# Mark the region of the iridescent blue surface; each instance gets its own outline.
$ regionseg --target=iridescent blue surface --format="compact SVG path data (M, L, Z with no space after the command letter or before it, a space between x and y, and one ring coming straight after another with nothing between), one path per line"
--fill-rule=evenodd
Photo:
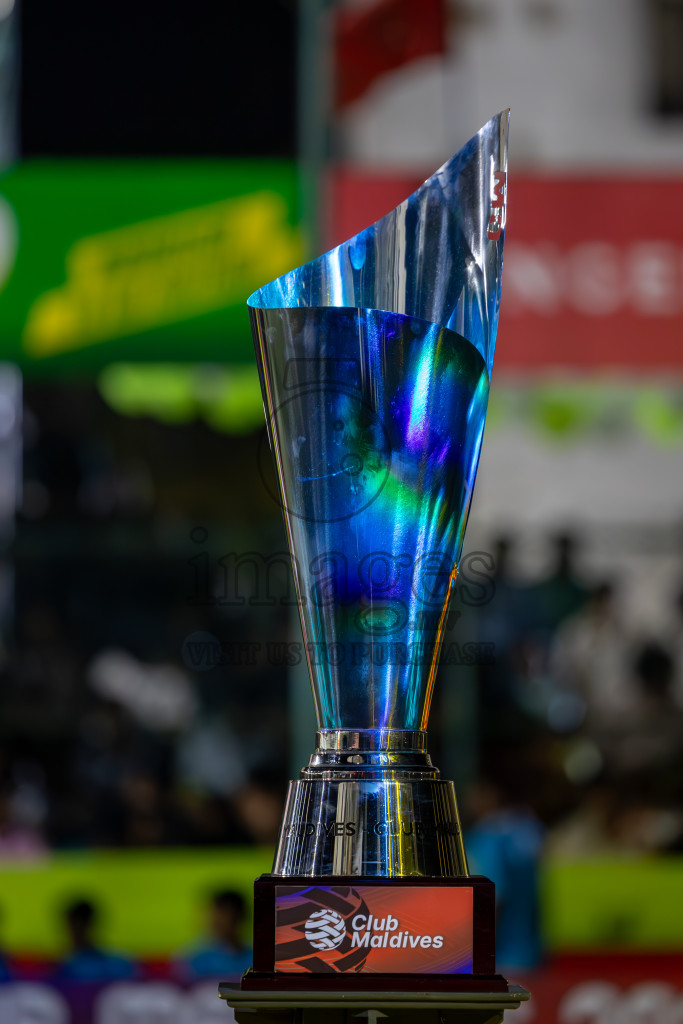
M497 214L499 231L489 237L494 173L506 170L507 111L492 120L466 146L395 211L329 253L258 290L249 300L265 405L301 605L301 614L320 726L325 729L425 729L442 627L461 551L483 432L498 315L504 234L504 209Z

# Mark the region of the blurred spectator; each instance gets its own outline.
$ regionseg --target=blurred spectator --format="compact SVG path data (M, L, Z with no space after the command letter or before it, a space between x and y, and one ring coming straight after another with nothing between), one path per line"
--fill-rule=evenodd
M554 731L565 731L567 727L562 707L556 716L555 686L549 666L549 655L558 627L584 606L589 592L578 576L576 565L577 539L573 534L563 533L551 538L552 562L550 576L530 583L517 581L511 570L515 545L509 536L502 535L494 542L493 553L495 567L493 597L479 611L479 639L494 645L495 657L491 663L478 668L482 713L480 718L483 739L509 736L511 728L525 728L547 722Z
M125 778L122 789L123 811L123 840L125 845L148 847L172 843L174 839L173 821L159 784L151 774L143 771L133 771Z
M195 980L208 977L226 980L237 978L252 965L252 950L243 944L241 936L246 910L244 898L237 891L225 890L213 894L208 907L207 938L181 958L178 968L180 975L186 980Z
M589 596L589 589L581 582L576 563L579 549L579 541L575 533L563 532L552 538L553 560L550 575L534 586L534 624L536 629L551 634L565 620L579 611L584 605Z
M677 847L683 835L683 816L679 810L658 805L655 779L649 772L637 772L629 775L620 773L611 776L604 773L590 783L581 794L574 812L552 831L548 841L548 851L552 856L567 859L663 852Z
M241 789L247 783L247 777L243 753L239 743L222 714L206 715L194 722L179 742L177 749L177 774L183 784L193 789L219 795L229 795Z
M679 754L683 727L683 711L678 707L674 698L674 683L676 667L672 656L668 650L658 642L648 640L637 653L634 662L634 672L637 689L637 701L632 720L622 739L621 761L625 769L672 769Z
M238 821L246 831L251 841L263 844L275 843L279 834L283 808L283 799L276 786L265 780L253 779L232 799Z
M129 979L136 975L135 965L125 958L104 950L97 945L95 937L97 922L97 912L93 903L86 899L78 899L67 906L64 916L70 947L70 952L58 969L55 980L73 982L102 982Z
M16 624L17 648L14 655L9 691L15 702L27 710L28 715L50 716L53 722L68 720L79 705L80 653L65 627L62 610L51 599L32 599L26 605Z
M477 667L481 707L489 712L482 716L484 727L496 730L496 716L515 714L518 710L514 701L513 686L513 668L514 652L520 636L526 632L530 619L529 588L516 582L509 568L514 550L514 541L508 536L501 536L494 542L492 554L494 565L490 599L482 603L478 610L478 639L482 642L492 644L496 656L489 660L483 659Z
M566 621L558 630L551 653L551 672L560 687L576 693L585 704L587 728L599 731L614 731L635 708L636 694L632 679L629 655L630 642L617 612L614 587L611 583L605 582L595 588L585 608Z
M37 828L21 821L17 809L14 790L6 788L0 792L0 859L25 859L43 856L47 853L47 848L41 834Z
M474 873L485 875L494 881L496 888L497 923L496 960L502 968L531 968L537 964L541 955L539 892L539 866L544 840L544 829L532 810L523 803L523 795L519 794L519 804L507 798L500 784L491 780L480 780L470 795L470 810L475 820L468 833L465 842L471 869Z
M612 819L614 815L616 794L613 785L602 777L591 781L582 793L577 807L550 833L547 846L548 852L552 856L568 859L603 855L612 852L613 846L610 835Z

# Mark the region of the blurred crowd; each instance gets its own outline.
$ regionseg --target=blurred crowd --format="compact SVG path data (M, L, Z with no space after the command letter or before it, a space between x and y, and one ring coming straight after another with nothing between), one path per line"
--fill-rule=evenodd
M51 849L272 842L276 834L287 775L286 666L255 663L215 666L186 646L188 638L200 634L227 647L264 636L276 643L290 628L289 608L225 607L213 590L223 554L267 543L280 528L278 507L262 492L258 461L258 439L252 435L231 439L231 468L245 485L239 494L215 473L226 457L226 439L199 422L170 428L149 418L129 422L110 411L92 386L28 388L24 412L22 502L19 514L0 539L0 857L36 857Z
M508 968L527 968L539 963L543 950L540 867L544 856L568 859L678 853L683 849L683 590L671 596L670 613L655 631L639 630L624 617L623 596L615 579L588 583L577 569L580 541L567 533L547 539L555 560L549 573L536 581L521 582L511 569L515 553L512 538L501 538L496 545L493 596L477 613L480 638L494 645L495 657L477 666L478 781L468 789L464 812L469 826L466 843L471 869L495 880L497 905L497 960Z
M125 420L108 409L94 388L28 388L24 433L24 504L0 557L0 858L40 857L51 849L273 843L277 833L290 763L291 666L285 657L264 657L265 640L280 652L300 637L288 580L273 578L273 598L250 600L250 569L241 576L242 594L231 593L227 566L235 553L283 551L281 511L267 492L275 492L267 449L254 434L227 440L200 423L168 426L147 418ZM545 849L564 857L610 852L677 851L683 847L683 754L683 592L668 594L668 610L653 633L625 618L620 580L586 575L585 537L568 533L540 538L550 555L545 572L522 576L516 538L503 536L492 546L486 595L450 635L493 653L466 670L475 676L476 700L467 726L476 755L466 776L455 780L470 829L490 827L516 809L536 821ZM442 670L430 724L430 745L436 760L457 739L443 698L451 686L459 707L464 669ZM217 650L229 653L218 664L211 661Z
M63 907L62 920L64 954L60 959L42 964L39 971L45 980L57 985L94 984L126 980L142 980L160 973L180 983L188 984L207 978L230 980L238 978L251 964L252 950L243 940L246 906L243 896L237 891L226 889L211 894L205 905L205 927L201 936L186 948L179 951L168 963L147 965L108 948L101 941L101 911L96 903L83 896L71 900ZM36 964L31 962L27 965L0 949L0 983L21 978L26 974L36 974Z
M508 569L512 542L503 540L495 547L492 597L475 613L477 635L495 654L476 665L478 705L476 720L479 782L466 791L465 816L474 826L492 806L530 808L547 834L547 848L566 858L615 851L675 851L683 848L683 754L683 593L677 595L657 635L639 634L621 618L618 584L610 580L589 586L574 569L575 539L564 535L552 541L557 562L551 574L535 582L517 582ZM81 667L80 685L68 703L73 720L62 734L4 739L0 744L0 857L36 857L50 848L118 847L274 842L289 768L286 759L286 666L265 665L262 655L251 664L219 665L206 672L193 672L182 659L147 662L120 648L99 650ZM60 670L71 687L78 677L76 653L69 650L58 608L31 609L25 629L32 631L18 665L48 679L34 695L47 703L34 714L45 730L45 712L60 716ZM263 628L270 637L286 638L289 618L270 608ZM224 637L231 623L224 613L220 624L193 636ZM437 720L438 743L449 743L448 722ZM248 637L243 613L234 623L235 636Z
M547 831L547 850L567 858L616 853L677 852L683 849L683 632L683 590L669 595L669 612L654 630L640 628L624 616L624 596L616 579L587 583L576 568L580 540L569 533L548 539L555 555L551 573L536 582L519 583L509 569L515 546L510 538L500 539L495 552L495 596L479 614L479 630L495 646L496 658L479 668L480 764L482 783L493 787L501 804L528 806Z

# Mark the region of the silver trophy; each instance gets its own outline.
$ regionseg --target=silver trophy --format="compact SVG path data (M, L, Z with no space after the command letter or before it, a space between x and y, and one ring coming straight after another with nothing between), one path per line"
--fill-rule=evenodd
M391 213L324 255L259 289L248 299L270 442L276 466L318 722L317 749L289 790L273 871L274 876L455 877L468 873L453 782L442 780L428 753L426 727L448 607L454 590L482 441L498 321L505 232L508 110L491 119L466 145Z

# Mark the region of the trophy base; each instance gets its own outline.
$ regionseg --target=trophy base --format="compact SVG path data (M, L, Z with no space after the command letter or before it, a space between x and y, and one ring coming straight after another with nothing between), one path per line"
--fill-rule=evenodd
M476 992L504 992L508 990L508 980L501 975L475 976L469 975L402 975L378 973L371 975L350 975L336 981L336 985L348 992L371 993L390 991L409 993L424 992L428 987L431 991L449 993ZM250 992L310 992L325 993L329 991L331 983L330 975L309 976L297 978L256 972L249 968L242 977L239 991Z
M254 965L242 978L241 990L268 991L292 990L325 991L335 985L354 991L424 991L427 986L435 991L507 991L507 981L495 970L495 890L492 881L479 875L466 878L387 878L346 876L286 877L263 874L255 883L254 924Z
M386 732L327 730L318 733L318 748L298 780L290 783L274 865L274 874L286 876L351 876L385 878L467 876L468 871L453 783L441 780L426 751L426 733L394 730Z
M384 989L369 993L350 991L346 988L328 989L323 996L316 990L306 991L279 990L255 992L227 983L219 985L219 996L233 1009L237 1024L354 1024L361 1017L374 1022L381 1018L387 1024L501 1024L505 1011L515 1010L529 998L529 992L520 986L511 984L499 991L471 989L447 992L424 986L417 992L398 991L393 983Z

